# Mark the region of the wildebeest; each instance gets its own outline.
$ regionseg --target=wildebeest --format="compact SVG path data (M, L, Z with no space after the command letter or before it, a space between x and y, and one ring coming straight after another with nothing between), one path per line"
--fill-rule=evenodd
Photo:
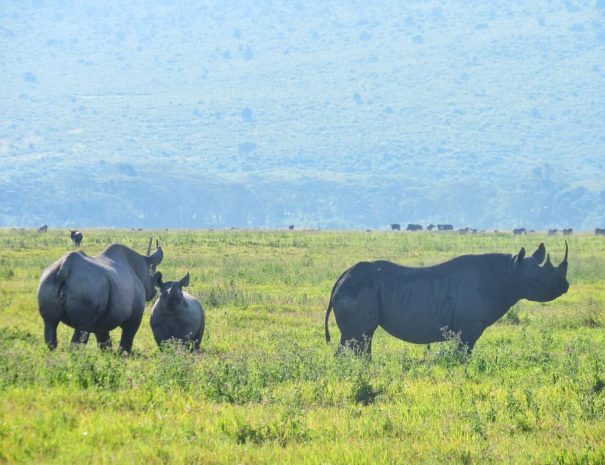
M477 229L476 228L464 227L466 228L462 228L458 229L458 233L461 234L467 234L472 233L470 234L475 234L477 233Z
M400 228L401 230L400 224L394 223L390 225L392 231L400 231Z
M563 235L572 235L573 233L573 228L566 228L568 229L563 229L562 231Z
M296 225L290 224L292 225L289 225L288 229L290 230L294 230L295 226Z
M556 229L549 229L548 231L548 235L550 236L554 236L558 234L558 230Z
M433 231L434 230L436 226L433 224L429 224L426 229L429 231Z
M181 289L189 286L189 273L179 281L162 282L161 273L158 272L157 286L160 290L160 295L153 307L150 323L156 342L160 347L163 342L173 339L183 343L190 344L192 349L198 350L200 345L205 325L204 311L201 304L192 296Z
M112 244L99 254L91 257L82 252L69 252L51 265L43 272L38 290L39 311L44 321L44 335L46 343L51 350L57 346L57 327L60 321L74 329L72 343L87 343L89 333L94 333L100 347L111 347L111 341L109 332L118 326L122 328L120 347L122 351L130 352L134 337L140 325L146 301L150 301L155 295L156 266L162 261L163 252L159 245L154 253L150 255L151 239L145 256L123 245Z
M78 247L81 245L81 241L83 240L83 235L80 231L74 230L70 230L70 236L75 246Z
M525 249L521 248L518 255L502 254L463 255L438 265L416 268L402 266L388 261L360 262L347 270L339 277L333 287L325 317L325 338L330 341L328 326L330 310L334 309L337 324L341 332L340 346L349 346L357 352L371 353L371 341L376 328L380 326L393 336L409 342L425 344L445 340L448 334L457 333L470 352L485 329L499 319L520 299L542 302L550 301L567 292L569 285L566 279L568 251L566 242L565 258L557 268L553 266L542 242L532 256L526 257Z
M409 231L422 231L423 229L422 225L418 224L408 224L406 230Z
M526 228L517 228L513 229L513 234L516 235L523 235L527 234L527 232Z
M595 235L605 235L605 228L596 228L595 231Z
M451 231L454 229L452 224L437 224L437 227L439 231Z
M46 233L48 231L48 227L45 223L38 228L38 232L42 233Z

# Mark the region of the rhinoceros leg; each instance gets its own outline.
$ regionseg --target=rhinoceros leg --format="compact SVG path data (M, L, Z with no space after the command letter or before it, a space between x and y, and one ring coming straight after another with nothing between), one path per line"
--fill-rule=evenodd
M97 342L98 347L103 350L110 350L112 346L112 343L111 338L109 332L95 332L95 335Z
M133 340L140 326L143 314L143 307L140 311L134 312L133 316L128 320L121 325L122 333L120 343L120 351L130 353L132 349Z
M57 330L58 322L51 322L44 319L44 335L46 344L50 350L54 350L57 346Z
M475 344L482 334L485 328L483 322L473 322L465 325L461 332L460 337L461 342L465 345L469 354L471 353L473 349Z
M379 312L376 291L369 287L361 290L354 298L345 293L335 296L333 300L333 306L336 318L337 324L341 332L339 352L345 347L353 349L355 353L360 354L365 353L371 355L372 341L373 335L379 324Z
M197 353L200 349L200 347L202 335L202 331L201 330L193 337L192 342L193 340L193 345L192 350L196 351Z
M89 336L90 333L88 331L77 328L74 331L71 341L72 345L84 344L85 345L87 344Z

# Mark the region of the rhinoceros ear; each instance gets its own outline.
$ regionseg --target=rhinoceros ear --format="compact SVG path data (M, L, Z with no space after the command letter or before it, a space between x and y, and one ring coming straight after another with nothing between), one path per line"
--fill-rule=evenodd
M147 261L149 265L151 265L156 266L160 264L163 258L163 251L161 247L160 247L151 255L147 257L146 258Z
M156 272L152 279L154 287L157 287L161 289L164 287L164 284L162 280L162 276L161 272Z
M540 264L544 261L546 253L545 247L543 242L541 242L537 249L532 255L533 258Z
M519 263L525 258L526 252L524 248L525 247L522 247L519 252L516 258L516 262Z
M189 271L186 276L179 281L179 285L181 288L184 287L188 287L190 282L190 278Z

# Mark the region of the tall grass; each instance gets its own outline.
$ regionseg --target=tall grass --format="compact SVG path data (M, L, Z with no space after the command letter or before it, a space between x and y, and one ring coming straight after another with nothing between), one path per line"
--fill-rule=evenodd
M42 321L37 313L35 293L41 270L71 247L64 232L43 234L0 230L0 463L342 463L529 463L562 464L605 463L605 287L601 278L605 270L605 240L579 235L570 240L570 293L550 304L519 303L502 321L488 329L469 358L454 340L428 347L401 342L379 330L375 336L373 361L345 352L336 358L334 344L326 345L323 339L323 317L331 286L340 273L358 260L389 259L412 265L435 263L462 253L515 252L524 244L529 250L546 238L497 235L462 236L439 234L261 232L257 231L157 232L166 254L161 269L167 280L191 271L191 290L206 307L207 327L200 354L192 354L175 344L158 351L145 316L130 357L100 351L93 345L75 348L69 347L70 329L60 327L58 350L48 353L42 339ZM121 242L144 252L150 232L85 231L84 249L93 255L112 242ZM545 244L554 257L562 258L563 239L549 237ZM331 331L339 332L332 319Z

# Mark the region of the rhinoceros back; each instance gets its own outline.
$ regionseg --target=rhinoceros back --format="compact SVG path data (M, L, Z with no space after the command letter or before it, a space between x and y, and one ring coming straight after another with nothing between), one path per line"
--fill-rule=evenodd
M71 252L50 266L43 274L38 293L40 312L43 317L62 321L72 327L85 328L93 326L97 321L107 310L110 296L107 270L91 261L89 257L79 252Z

